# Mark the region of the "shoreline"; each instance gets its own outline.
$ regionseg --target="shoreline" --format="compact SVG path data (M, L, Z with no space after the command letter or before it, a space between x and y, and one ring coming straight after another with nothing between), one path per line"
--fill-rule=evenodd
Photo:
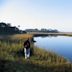
M72 36L72 32L62 32L54 33L42 32L29 32L26 34L30 34L34 36L44 36L53 35L57 36L55 35L66 36Z

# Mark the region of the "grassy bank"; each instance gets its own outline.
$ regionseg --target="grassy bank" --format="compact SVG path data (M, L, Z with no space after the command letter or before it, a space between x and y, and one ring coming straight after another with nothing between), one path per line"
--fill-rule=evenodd
M30 38L31 40L32 36L33 35L15 35L11 36L2 37L4 36L2 36L0 40L0 71L3 72L72 72L72 64L67 61L67 60L62 57L57 55L57 54L50 52L44 50L36 47L32 45L34 44L32 42L31 44L31 48L33 52L32 55L29 60L25 60L24 58L23 47L23 42L28 38Z

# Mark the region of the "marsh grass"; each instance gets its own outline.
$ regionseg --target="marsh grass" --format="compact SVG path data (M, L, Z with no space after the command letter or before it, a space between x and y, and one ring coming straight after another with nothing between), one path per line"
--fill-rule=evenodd
M0 42L0 71L3 72L71 72L72 70L72 64L67 61L66 59L62 57L57 55L57 54L50 52L46 51L43 49L38 48L33 45L33 43L31 43L31 50L32 54L29 60L25 60L24 58L23 45L24 41L28 38L30 38L31 40L32 36L33 35L24 34L26 35L19 35L7 36L3 38L3 36L1 37ZM2 68L3 67L5 68Z

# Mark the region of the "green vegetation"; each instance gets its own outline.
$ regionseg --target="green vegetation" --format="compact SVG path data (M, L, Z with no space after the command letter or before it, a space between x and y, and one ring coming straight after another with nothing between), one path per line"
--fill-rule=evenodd
M28 38L30 38L31 40L32 36L30 35L14 35L10 36L4 36L0 37L1 38L0 41L0 71L3 72L72 72L72 64L62 57L57 55L57 54L50 52L44 50L36 47L32 45L34 44L32 42L31 44L31 50L32 54L30 58L30 59L25 60L24 58L23 47L23 42Z
M16 34L20 34L27 33L25 31L19 30L19 28L15 26L11 26L11 24L9 23L0 22L0 35L11 35Z

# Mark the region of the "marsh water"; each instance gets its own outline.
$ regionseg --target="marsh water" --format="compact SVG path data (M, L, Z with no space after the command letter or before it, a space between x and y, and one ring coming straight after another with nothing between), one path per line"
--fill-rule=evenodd
M59 55L64 57L71 61L72 61L72 37L66 36L48 36L46 37L35 37L34 40L36 41L35 46L39 47L40 48L44 48L46 50L52 51L58 54Z

